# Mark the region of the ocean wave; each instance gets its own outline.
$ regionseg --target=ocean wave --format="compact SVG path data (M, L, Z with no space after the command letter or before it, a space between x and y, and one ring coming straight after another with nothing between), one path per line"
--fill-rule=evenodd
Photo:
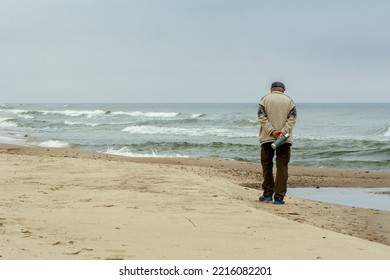
M153 150L157 149L174 150L182 149L186 150L191 149L210 149L215 150L222 149L243 148L247 148L249 149L254 147L258 148L258 145L251 144L233 143L216 141L203 143L186 141L159 142L153 141L149 141L136 144L130 144L131 148L138 150L146 149Z
M214 127L206 128L189 128L171 127L167 127L147 126L141 125L139 126L129 126L123 129L122 128L122 132L127 132L131 134L154 134L159 135L164 134L186 136L194 136L192 137L201 136L213 136L233 138L237 138L256 137L255 133L241 133L231 129L212 128Z
M0 127L3 128L13 128L18 127L18 124L14 122L10 121L10 119L5 118L1 118L3 119L0 119Z
M67 121L62 122L66 125L73 126L88 126L95 127L101 125L98 123L94 123L78 122L74 122L66 120Z
M62 141L56 140L48 140L50 141L45 141L38 144L38 146L43 147L62 148L65 148L70 146L70 144Z
M10 116L15 117L15 116L19 118L28 119L33 119L34 117L35 116L31 116L30 111L17 109L8 109L6 110L0 110L3 114L2 115ZM0 123L2 119L4 119L5 118L0 118Z
M27 145L27 143L25 138L23 135L12 133L8 134L0 134L0 143L14 144L21 145Z
M178 112L143 112L139 111L131 112L118 111L116 112L110 112L111 115L122 115L134 117L142 117L161 118L172 118L177 116L181 114Z
M9 113L16 115L20 114L24 114L29 112L28 110L16 109L1 109L0 112Z
M384 133L383 136L389 138L390 138L390 125Z
M123 116L155 119L172 119L182 114L179 112L173 112L151 111L144 112L142 111L119 111L93 110L35 110L13 109L3 108L5 109L0 109L0 112L3 112L7 115L12 116L16 116L20 118L28 119L32 119L36 116L58 115L62 116L73 117L80 117L84 116L87 118L92 118L102 116ZM200 118L206 115L199 112L199 114L193 114L187 118L191 120Z
M33 111L20 109L2 109L0 112L1 112L6 116L12 116L13 118L28 119L32 119L36 118L33 116L39 114L37 111Z
M25 116L28 115L62 115L72 117L86 116L87 118L91 118L97 116L103 115L107 113L107 111L101 110L34 110L14 109L2 109L1 111L6 113L10 113L21 117L28 118L32 117L33 116L27 117Z
M8 121L14 119L10 117L2 117L4 118L0 118L0 123L3 122Z
M205 116L207 114L203 114L201 113L199 114L193 114L191 115L191 119L195 119L200 118Z
M82 111L74 110L66 110L62 111L37 111L40 112L44 115L52 114L63 115L73 117L85 116L88 118L104 115L106 114L106 111L100 110L80 110Z
M234 122L235 125L244 126L258 126L259 124L258 120L254 119L240 119L242 120L238 120Z
M105 151L99 151L102 153L124 156L129 157L189 157L185 155L175 154L159 154L156 150L152 150L151 149L149 153L140 153L132 152L129 148L125 147L123 147L119 149L115 149L111 147L110 147Z
M28 119L34 119L35 117L28 114L20 114L16 116L19 118Z
M385 132L375 133L364 135L334 135L330 136L320 135L308 135L294 134L294 140L321 141L337 142L344 141L361 141L382 142L388 142L390 137L390 128L389 130Z

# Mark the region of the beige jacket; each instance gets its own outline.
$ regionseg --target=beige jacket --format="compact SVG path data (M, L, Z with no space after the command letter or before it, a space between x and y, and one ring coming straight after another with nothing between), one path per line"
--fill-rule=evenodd
M293 140L293 130L296 120L297 116L296 107L293 101L290 97L286 95L282 92L277 91L273 91L262 98L259 105L258 110L258 119L260 123L260 128L259 139L261 144L269 142L273 142L277 139L271 135L274 130L282 131L285 135L287 133L291 135L286 142L292 144Z

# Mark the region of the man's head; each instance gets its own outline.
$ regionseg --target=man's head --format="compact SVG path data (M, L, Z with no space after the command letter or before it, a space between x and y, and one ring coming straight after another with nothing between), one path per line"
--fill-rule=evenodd
M284 92L285 90L285 86L282 82L278 82L277 80L277 82L273 82L271 85L271 91L279 91Z

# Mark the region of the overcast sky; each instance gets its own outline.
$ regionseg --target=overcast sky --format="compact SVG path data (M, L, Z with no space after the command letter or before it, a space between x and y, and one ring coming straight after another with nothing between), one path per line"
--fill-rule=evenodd
M390 102L390 1L329 0L325 1L199 0L0 0L0 103L23 102L256 102L268 91L270 83L279 80L286 84L288 94L297 102Z

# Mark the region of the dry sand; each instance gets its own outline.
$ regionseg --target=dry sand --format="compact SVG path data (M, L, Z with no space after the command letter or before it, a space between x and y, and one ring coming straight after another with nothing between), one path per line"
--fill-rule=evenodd
M259 164L216 159L152 158L127 158L71 149L21 147L2 144L0 148L0 187L1 191L0 208L0 259L210 259L390 259L390 212L341 206L287 197L287 204L279 206L257 202L261 174ZM317 186L322 187L390 187L390 173L377 172L290 167L289 187Z

